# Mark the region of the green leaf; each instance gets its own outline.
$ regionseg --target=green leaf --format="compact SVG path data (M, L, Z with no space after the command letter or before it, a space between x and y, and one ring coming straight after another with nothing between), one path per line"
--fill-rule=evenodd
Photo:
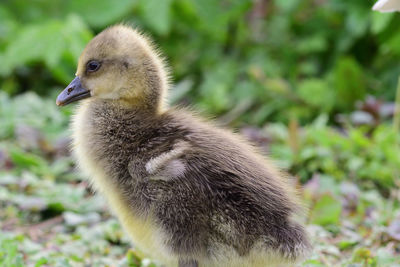
M11 158L14 163L20 167L24 168L45 166L47 164L43 159L38 156L34 154L28 153L21 151L18 149L13 149L10 154Z
M387 26L391 21L395 14L396 13L387 13L373 12L372 16L371 29L372 33L377 34L381 33Z
M352 10L353 11L348 14L346 21L346 27L350 34L355 37L356 36L360 36L364 34L367 30L368 25L370 22L369 17L371 12L367 9L363 9L359 8L360 9Z
M335 198L332 195L328 194L324 194L317 202L312 210L311 221L314 224L318 224L324 226L332 224L338 224L340 218L341 210L341 203Z
M76 62L64 62L65 55L71 55L74 59L74 61L78 58L84 47L92 35L81 19L75 15L67 16L66 21L53 20L49 20L44 23L31 25L21 28L16 34L15 38L9 42L13 45L9 45L5 51L1 56L2 62L0 65L0 75L10 75L15 68L32 62L41 61L45 63L48 68L56 72L64 64L75 65ZM64 82L68 81L67 77L60 75ZM70 77L72 77L72 72Z
M28 26L22 29L14 40L12 40L12 45L9 45L3 56L3 61L0 67L0 74L7 75L16 67L25 63L40 59L46 62L51 66L59 61L61 53L64 48L64 44L57 34L61 32L63 26L61 22L57 21L49 21L44 24Z
M74 13L78 14L82 17L91 25L97 27L104 27L109 25L113 23L120 22L121 18L130 12L136 4L138 2L134 0L120 0L116 1L108 0L98 0L94 2L90 0L72 0L68 1L67 12L65 13Z
M278 1L275 3L274 3L277 7L279 9L286 13L287 12L293 11L293 10L300 5L298 4L302 1L296 0L288 0L284 1Z
M400 31L398 32L394 32L386 42L382 44L381 49L383 51L387 53L388 52L389 52L398 56L400 55Z
M195 6L196 13L199 19L199 25L202 31L209 33L212 37L220 41L224 41L228 32L227 26L231 22L237 21L243 13L251 7L251 1L247 0L243 0L239 1L233 0L222 1L216 0L193 0L194 8Z
M24 266L23 259L23 254L18 251L18 244L15 240L5 239L6 240L1 240L0 245L1 252L0 253L0 265L6 267L20 267Z
M237 72L236 65L234 62L227 60L222 64L220 64L218 68L213 68L206 72L204 80L199 88L201 99L200 105L206 110L211 111L214 113L220 113L227 110L231 106L232 97L230 93L230 87L231 87L235 77L235 73Z
M173 0L164 0L160 1L156 0L142 0L140 3L140 7L142 11L144 19L149 26L158 33L162 35L168 34L170 30L171 22L171 5L173 2Z
M338 60L334 69L334 79L333 83L335 87L337 93L336 95L335 106L343 110L350 110L354 109L354 105L357 100L361 100L365 97L366 91L365 78L361 67L353 58L349 57L343 57Z
M297 92L300 98L306 103L310 105L318 108L322 111L330 111L334 103L334 99L335 95L334 91L330 87L330 85L325 80L313 78L314 79L307 79L302 81L299 85Z

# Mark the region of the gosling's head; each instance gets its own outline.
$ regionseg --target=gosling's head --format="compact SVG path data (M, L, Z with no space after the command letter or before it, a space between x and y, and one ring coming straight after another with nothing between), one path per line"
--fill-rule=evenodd
M168 88L167 74L162 60L157 52L146 38L138 32L130 27L122 25L118 25L106 29L93 38L86 47L80 56L75 79L69 84L57 98L57 105L62 106L84 98L103 99L118 101L127 105L144 107L154 109L160 109L163 101L164 94Z

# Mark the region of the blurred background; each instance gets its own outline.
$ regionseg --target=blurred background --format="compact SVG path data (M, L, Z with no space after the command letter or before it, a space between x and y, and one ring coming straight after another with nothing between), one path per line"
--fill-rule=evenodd
M88 41L107 26L122 22L139 28L153 39L171 66L173 86L170 91L170 103L194 106L202 115L214 117L222 124L235 129L257 145L294 177L299 187L303 186L302 197L309 208L306 220L315 248L312 257L301 266L400 266L400 157L399 114L395 115L395 102L400 70L400 15L393 13L381 14L370 10L375 1L305 0L121 0L117 1L105 0L1 0L0 8L0 266L161 266L130 245L118 223L110 214L103 199L93 194L85 179L76 170L68 149L69 137L68 123L74 107L55 107L55 96L73 79L78 57ZM400 104L400 86L397 95Z

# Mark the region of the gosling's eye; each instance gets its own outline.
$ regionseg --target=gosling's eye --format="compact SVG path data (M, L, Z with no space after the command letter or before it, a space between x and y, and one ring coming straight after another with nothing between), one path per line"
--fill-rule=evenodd
M100 62L93 60L91 62L90 60L87 64L87 71L89 72L93 72L97 71L100 67L101 66Z

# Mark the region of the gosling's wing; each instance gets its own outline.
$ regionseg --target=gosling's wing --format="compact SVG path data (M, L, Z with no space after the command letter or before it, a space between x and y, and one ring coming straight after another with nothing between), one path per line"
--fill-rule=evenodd
M190 148L190 144L187 142L182 140L178 140L173 142L172 148L166 151L160 150L155 149L151 157L147 161L143 161L141 158L135 157L129 162L128 167L129 172L133 179L144 179L163 180L167 181L176 178L180 176L185 172L186 166L186 162L181 158Z

